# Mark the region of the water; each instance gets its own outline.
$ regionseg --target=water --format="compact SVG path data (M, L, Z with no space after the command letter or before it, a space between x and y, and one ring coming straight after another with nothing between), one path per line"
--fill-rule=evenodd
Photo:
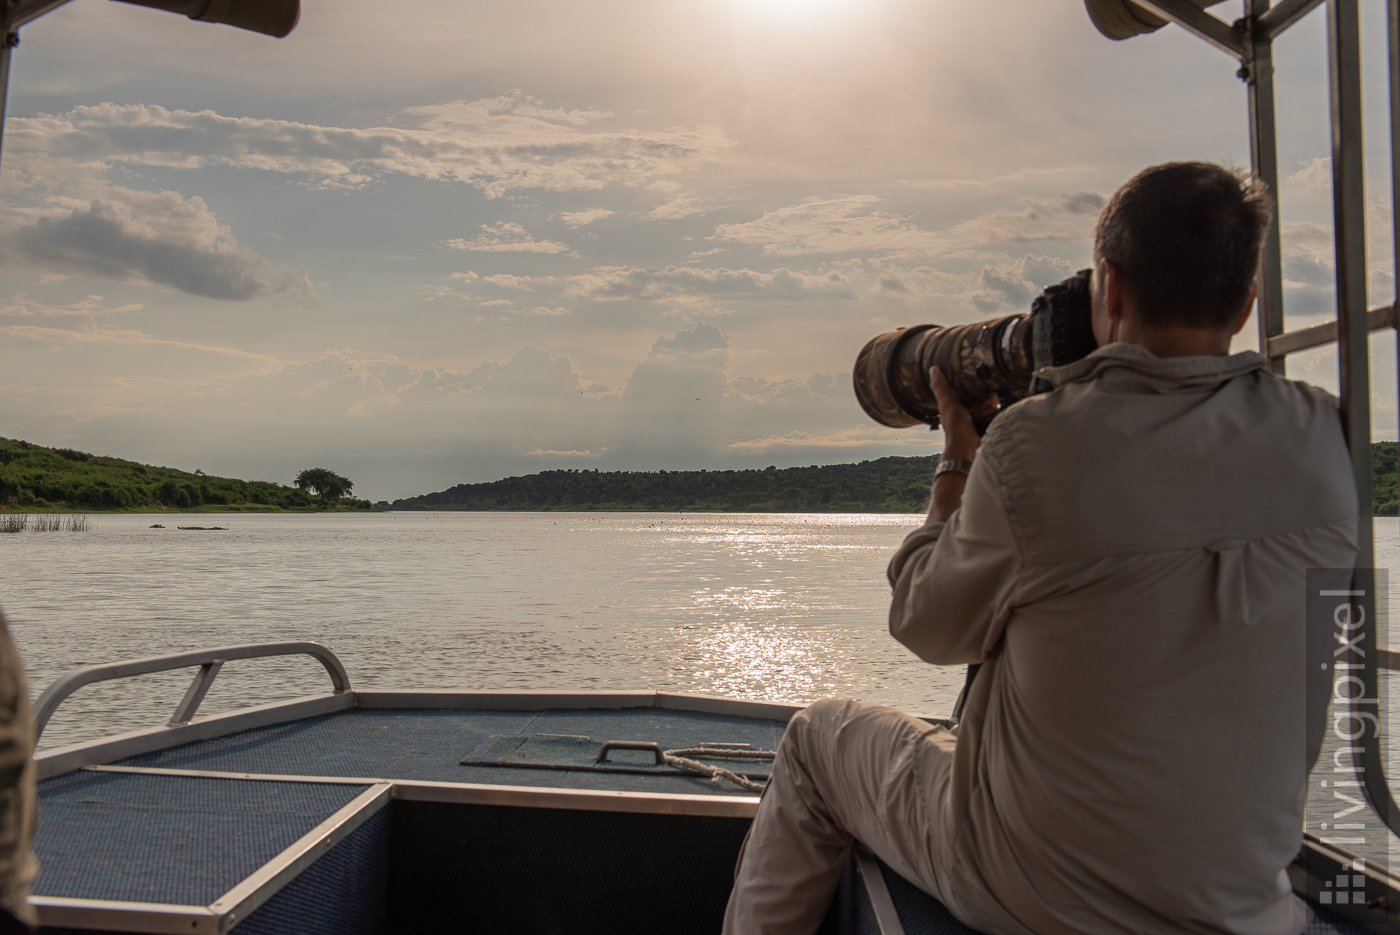
M152 515L102 515L90 531L0 535L0 599L35 693L62 672L87 664L237 643L306 639L323 642L341 656L356 686L369 688L662 689L803 702L826 696L856 697L920 713L947 714L962 685L963 669L927 666L887 636L885 564L919 517L906 515L389 513L381 514L160 516L165 529L151 529ZM65 703L42 737L46 747L166 722L191 678L188 670L83 688ZM325 671L307 658L240 661L226 665L200 712L208 714L327 690ZM1377 566L1400 568L1400 519L1377 519ZM1394 838L1376 831L1357 849L1374 861L1394 865ZM1310 829L1336 807L1329 794L1310 787ZM228 531L179 531L175 526L216 524ZM1386 697L1400 696L1400 678L1386 677ZM1400 777L1400 758L1392 758L1391 777Z
M801 702L832 695L857 697L922 713L948 713L962 684L962 670L929 667L889 638L886 631L888 558L921 518L909 515L379 513L198 516L108 515L87 533L26 533L0 537L0 601L23 656L33 692L80 665L236 643L307 639L323 642L341 656L355 685L369 688L662 689ZM66 702L43 736L43 747L165 722L191 676L181 673L88 687ZM323 691L329 682L316 662L292 659L242 661L225 666L201 714ZM229 531L179 531L175 526L215 524Z

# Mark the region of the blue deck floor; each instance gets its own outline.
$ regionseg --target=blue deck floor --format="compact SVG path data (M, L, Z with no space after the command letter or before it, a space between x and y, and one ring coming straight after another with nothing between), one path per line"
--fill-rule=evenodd
M755 749L775 750L785 728L784 722L651 708L617 710L559 710L539 712L507 712L356 709L191 744L123 760L119 765L253 773L458 782L671 793L750 794L732 785L684 775L653 775L461 765L460 761L494 736L545 734L586 736L600 744L608 740L652 741L669 750L706 743L748 743Z

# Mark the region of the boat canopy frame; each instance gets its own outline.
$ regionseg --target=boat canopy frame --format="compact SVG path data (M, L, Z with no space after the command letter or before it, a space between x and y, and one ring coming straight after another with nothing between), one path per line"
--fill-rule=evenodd
M1183 28L1241 63L1237 75L1246 85L1252 171L1277 199L1279 191L1273 40L1319 7L1325 7L1328 71L1337 320L1291 332L1285 332L1280 230L1277 210L1267 235L1260 264L1257 313L1259 348L1273 373L1283 374L1288 354L1337 343L1340 408L1352 461L1359 508L1356 571L1348 598L1372 624L1361 627L1357 646L1367 662L1352 671L1365 687L1357 700L1379 699L1379 669L1392 667L1394 654L1379 647L1376 629L1369 333L1388 329L1397 335L1397 361L1400 365L1400 302L1368 310L1359 0L1243 0L1243 16L1230 24L1190 0L1122 0ZM1361 744L1360 763L1353 763L1368 801L1390 831L1400 837L1400 813L1386 778L1380 722L1377 718L1372 733L1350 743ZM1400 203L1400 6L1400 0L1385 0L1387 21L1392 203ZM1400 209L1392 217L1395 269L1400 272ZM1104 0L1085 0L1088 7Z

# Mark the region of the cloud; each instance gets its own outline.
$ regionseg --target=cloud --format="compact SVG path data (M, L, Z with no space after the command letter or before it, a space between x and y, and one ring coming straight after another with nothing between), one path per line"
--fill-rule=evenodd
M928 240L928 232L919 230L905 218L881 212L860 213L881 199L875 196L864 195L811 201L778 209L750 222L718 225L714 233L714 238L759 246L766 256L793 256L824 253L880 252L913 247Z
M1026 311L1034 298L1048 285L1058 282L1074 273L1074 267L1062 259L1028 254L1013 262L984 266L980 276L982 289L971 297L971 301L980 309L987 312L995 312L1005 310Z
M676 220L709 213L724 207L728 200L687 193L676 196L648 212L645 217L654 220Z
M419 365L390 353L338 348L291 360L214 345L165 340L133 330L35 327L33 317L0 329L0 393L23 412L10 418L11 432L76 444L81 438L115 439L120 452L156 445L163 463L215 463L230 473L289 476L309 457L341 464L374 498L413 495L461 481L486 480L586 461L610 469L758 466L810 458L825 447L837 460L877 456L904 447L901 434L869 424L854 401L848 373L772 381L729 373L729 336L708 322L658 335L621 387L586 379L569 357L531 346L463 370ZM249 437L274 445L279 454L246 451ZM115 346L123 350L120 376L109 366ZM78 367L60 374L57 361Z
M797 300L820 294L836 298L854 297L848 276L836 270L814 273L794 272L786 268L778 268L769 273L761 273L746 268L737 270L724 268L706 269L677 266L650 269L620 266L602 266L571 278L563 294L567 297L585 298L600 301L631 299L657 299L711 297L737 297Z
M881 200L872 194L811 201L778 209L749 222L718 225L713 238L760 246L765 255L859 254L936 255L980 245L1033 242L1077 242L1085 239L1105 201L1101 194L1085 191L1073 191L1049 198L1028 196L1021 199L1021 211L993 211L940 232L920 228L908 217L869 208Z
M221 225L200 197L186 198L172 191L144 192L121 188L108 188L103 197L81 205L43 211L34 220L0 233L0 259L10 265L27 264L59 275L168 286L193 295L242 302L284 294L305 307L316 307L316 292L304 270L275 272L267 260L239 244L227 226Z
M746 439L730 443L729 448L749 452L763 452L785 449L800 449L861 448L876 444L915 449L922 453L927 452L928 440L922 435L908 434L891 438L889 431L878 426L872 425L844 429L832 432L818 433L801 431L770 435L762 438Z
M115 307L109 307L103 304L104 298L99 295L89 295L78 301L64 305L51 305L33 300L23 293L18 293L9 300L0 299L0 318L33 317L80 317L95 321L97 317L140 311L146 307L141 303L130 303Z
M1331 191L1332 183L1332 174L1330 157L1324 156L1318 156L1305 161L1302 169L1286 177L1285 183L1312 193L1326 193Z
M588 225L594 222L614 215L616 211L599 208L578 212L562 212L559 217L572 228L577 228Z
M227 117L211 111L170 110L159 106L103 104L75 108L64 114L10 119L6 129L6 156L22 164L55 160L90 166L125 164L190 169L211 166L234 166L309 177L333 186L361 187L378 174L392 173L461 182L477 187L492 198L525 189L553 191L594 190L615 184L635 185L685 172L718 158L733 144L711 128L646 131L598 128L596 124L611 116L607 112L550 108L522 91L496 97L406 108L403 113L420 124L416 127L345 128L249 117Z
M509 274L496 274L480 278L484 281L500 288L535 292L533 282L539 279L547 279L551 277L522 277Z
M484 233L470 241L460 238L445 241L445 245L456 250L480 252L511 252L567 255L576 258L578 253L567 245L549 240L536 240L518 223L500 221L492 225L482 225L481 229Z
M1283 253L1283 268L1285 280L1293 283L1330 286L1334 284L1335 276L1332 263L1326 258L1298 244L1292 244Z

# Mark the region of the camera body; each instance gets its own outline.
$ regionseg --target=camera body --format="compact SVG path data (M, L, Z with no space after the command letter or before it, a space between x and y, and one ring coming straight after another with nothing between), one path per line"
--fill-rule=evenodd
M869 341L859 353L852 377L857 398L865 412L881 424L896 428L925 424L935 428L940 424L936 402L928 377L933 365L941 369L961 402L969 406L996 393L1004 406L1049 388L1033 375L1039 369L1080 360L1098 346L1092 331L1090 300L1090 270L1085 269L1044 291L1033 303L1029 314L1012 315L977 323L947 327L926 324L884 333Z

